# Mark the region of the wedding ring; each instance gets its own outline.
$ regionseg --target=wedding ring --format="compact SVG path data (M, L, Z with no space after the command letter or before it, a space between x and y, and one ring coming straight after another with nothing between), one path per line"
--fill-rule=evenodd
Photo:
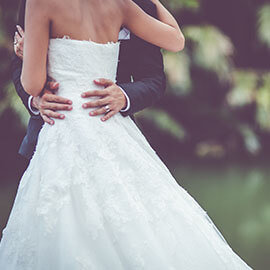
M110 110L110 108L108 104L105 106L106 112L109 112Z
M17 45L18 41L16 40L14 40L13 44L14 42L14 45Z

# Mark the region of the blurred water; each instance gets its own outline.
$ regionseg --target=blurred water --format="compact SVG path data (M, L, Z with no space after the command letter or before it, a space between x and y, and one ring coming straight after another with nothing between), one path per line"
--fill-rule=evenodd
M259 167L239 166L221 166L216 167L208 166L188 166L172 166L171 169L181 186L185 187L189 193L193 196L208 213L208 214L214 222L230 245L247 263L257 270L265 270L270 269L270 176L270 172L269 168L260 166Z

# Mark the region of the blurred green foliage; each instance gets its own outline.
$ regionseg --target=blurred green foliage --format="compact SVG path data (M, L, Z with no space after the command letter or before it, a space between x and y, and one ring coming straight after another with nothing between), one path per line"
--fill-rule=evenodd
M168 1L163 0L164 4L171 9L182 27L186 40L185 50L177 54L164 52L165 66L168 79L168 86L166 96L152 109L153 113L146 110L136 115L138 121L149 136L151 142L165 158L179 159L179 155L194 159L208 158L234 160L263 159L269 156L270 118L270 5L265 1L252 1L232 0L226 1L216 0L188 1L180 0ZM174 130L179 130L179 134L171 133L172 127L167 128L167 140L173 142L160 145L160 138L166 138L165 134L157 136L152 133L166 132L162 123L159 130L156 124L166 120L163 113L167 114L167 126L175 125ZM154 112L162 111L163 115ZM185 136L180 135L184 130ZM204 150L199 152L202 145ZM153 116L149 120L149 114ZM175 126L181 126L181 130ZM174 119L171 123L169 118Z

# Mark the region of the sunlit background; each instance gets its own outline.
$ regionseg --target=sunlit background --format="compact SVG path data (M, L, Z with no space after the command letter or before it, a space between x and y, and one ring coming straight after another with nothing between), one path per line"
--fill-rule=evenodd
M162 1L174 14L182 27L186 40L185 50L177 54L164 52L165 67L168 80L168 84L165 97L152 107L136 114L136 118L146 137L179 182L200 204L208 213L231 246L250 266L257 270L270 270L270 176L269 160L270 154L270 3L265 0L166 0ZM0 4L0 126L1 130L0 137L0 230L4 228L15 196L21 170L17 156L17 152L25 131L29 117L28 113L20 101L10 80L10 65L13 35L18 1L2 0Z

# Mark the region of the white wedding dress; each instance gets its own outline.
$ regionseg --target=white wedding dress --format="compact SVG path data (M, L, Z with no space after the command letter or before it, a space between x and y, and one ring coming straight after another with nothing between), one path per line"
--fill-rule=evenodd
M0 270L194 270L222 270L251 269L231 248L206 213L185 189L178 184L131 118L117 114L104 123L99 116L90 117L82 105L85 101L80 95L84 91L98 88L92 83L94 79L104 77L115 81L118 59L119 43L100 44L90 41L81 41L64 38L50 40L48 56L48 74L60 83L58 94L73 100L73 110L66 112L65 120L56 120L55 126L44 124L39 135L36 150L20 182L14 204L0 244Z

